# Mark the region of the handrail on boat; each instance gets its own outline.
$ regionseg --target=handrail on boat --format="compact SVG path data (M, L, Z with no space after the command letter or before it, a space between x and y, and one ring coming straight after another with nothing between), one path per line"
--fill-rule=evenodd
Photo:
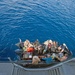
M57 67L67 63L68 62L75 60L75 58L72 58L70 59L60 63L53 66L48 67L44 68L35 68L37 69L33 68L26 68L19 65L15 63L14 64L15 67L18 67L27 71L28 69L28 71L41 70L49 70Z

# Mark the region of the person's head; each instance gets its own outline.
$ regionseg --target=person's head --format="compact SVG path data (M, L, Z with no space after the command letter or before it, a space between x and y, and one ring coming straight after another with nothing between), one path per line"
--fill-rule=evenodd
M50 57L52 55L48 54L47 53L47 57Z
M63 46L66 46L65 42L64 44L63 42Z
M53 43L52 40L48 40L50 41L48 42L52 44Z
M40 60L41 59L37 56L33 56L32 61L33 62L38 63Z
M65 54L65 56L68 56L68 54Z
M58 50L59 51L61 51L61 47L59 45Z
M64 56L68 57L68 54L66 53L64 53Z

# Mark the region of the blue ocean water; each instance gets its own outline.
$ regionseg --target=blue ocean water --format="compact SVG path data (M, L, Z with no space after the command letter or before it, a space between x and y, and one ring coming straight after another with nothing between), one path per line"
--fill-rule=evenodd
M42 42L48 39L50 39L60 42L60 44L65 43L68 47L73 53L75 56L75 28L74 30L75 26L75 0L0 0L0 58L4 58L11 57L12 60L15 60L16 56L15 52L13 51L18 48L15 45L19 40L20 37L24 42L27 38L28 39L33 42L34 41L37 39L39 39L40 42Z

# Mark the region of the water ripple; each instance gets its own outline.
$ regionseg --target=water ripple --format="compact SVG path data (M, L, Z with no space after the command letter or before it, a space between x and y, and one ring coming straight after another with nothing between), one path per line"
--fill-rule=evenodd
M35 41L37 38L41 41L39 42L43 42L45 40L50 39L58 41L61 43L65 42L68 46L70 49L74 51L75 47L74 48L75 42L75 28L74 30L75 26L75 0L0 0L0 51L1 49L0 53L2 57L3 55L7 56L11 56L12 55L13 58L14 52L14 51L16 48L15 43L19 41L18 38L20 38L24 41L25 39L29 39L31 41ZM9 51L10 55L6 52ZM12 54L13 53L13 55Z

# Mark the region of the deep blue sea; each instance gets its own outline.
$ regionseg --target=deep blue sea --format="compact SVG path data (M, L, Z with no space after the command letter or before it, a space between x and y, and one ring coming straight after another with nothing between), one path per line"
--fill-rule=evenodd
M65 43L68 47L73 53L75 55L75 24L75 0L0 0L0 58L4 58L11 57L12 60L14 60L16 59L16 55L14 51L15 50L18 48L14 45L18 42L19 42L19 38L21 38L24 42L27 38L28 39L32 42L34 42L38 38L41 43L48 39L51 39L59 42L60 44Z

